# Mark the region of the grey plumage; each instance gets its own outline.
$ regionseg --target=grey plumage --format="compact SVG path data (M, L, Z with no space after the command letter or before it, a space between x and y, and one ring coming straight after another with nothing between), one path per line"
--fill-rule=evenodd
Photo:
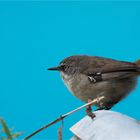
M115 60L101 57L97 57L81 55L75 55L77 56L72 56L65 59L61 62L60 62L59 66L54 68L50 68L49 70L59 70L62 78L64 82L68 88L72 93L74 95L81 100L87 103L88 99L94 99L99 97L104 95L104 99L94 105L98 106L100 108L110 108L115 104L128 95L135 87L137 82L137 78L140 73L140 67L139 62L135 63L120 61Z

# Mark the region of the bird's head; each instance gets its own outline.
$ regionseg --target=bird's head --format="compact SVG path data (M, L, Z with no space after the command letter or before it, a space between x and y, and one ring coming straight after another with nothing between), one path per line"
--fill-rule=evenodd
M69 75L70 74L72 74L78 71L79 71L80 67L81 63L82 65L83 60L85 60L85 56L86 57L88 56L78 55L74 55L76 56L71 56L66 58L60 62L60 63L57 67L53 67L48 69L49 70L59 71Z

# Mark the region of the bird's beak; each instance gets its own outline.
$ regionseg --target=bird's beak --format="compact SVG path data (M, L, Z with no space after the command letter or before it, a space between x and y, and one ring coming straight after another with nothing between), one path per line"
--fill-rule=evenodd
M60 71L58 70L60 70L60 66L56 67L48 68L48 70Z

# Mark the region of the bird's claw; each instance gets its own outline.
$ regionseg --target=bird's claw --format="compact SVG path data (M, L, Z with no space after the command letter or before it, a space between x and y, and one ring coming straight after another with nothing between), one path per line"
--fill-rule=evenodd
M92 107L91 106L93 105L88 105L86 108L86 112L88 116L92 119L94 119L96 117L95 113L92 112ZM91 100L88 100L89 103Z
M87 112L87 115L92 119L94 119L96 117L95 113L94 113L90 111L91 112Z

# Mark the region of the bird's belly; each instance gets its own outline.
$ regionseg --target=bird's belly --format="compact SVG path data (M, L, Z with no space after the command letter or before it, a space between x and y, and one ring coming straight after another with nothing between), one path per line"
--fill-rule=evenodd
M135 87L136 83L136 79L134 78L129 78L120 80L108 81L99 82L95 83L91 83L88 78L84 75L81 75L77 77L75 76L74 78L70 78L70 80L66 80L65 83L69 89L76 97L85 102L87 102L89 98L90 99L95 99L101 97L99 96L104 96L104 98L99 102L94 104L94 105L99 106L105 106L109 104L114 104L121 100L123 98Z
M96 99L102 96L105 98L101 101L104 102L107 100L108 100L108 96L110 95L113 90L109 85L109 83L107 82L101 82L99 83L94 83L96 84L92 83L86 84L81 86L81 84L76 84L78 85L73 87L72 85L70 89L75 96L85 102L88 102L89 99L94 100L92 99ZM93 104L96 105L98 106L98 103L95 103L97 104ZM101 104L103 104L102 102Z

